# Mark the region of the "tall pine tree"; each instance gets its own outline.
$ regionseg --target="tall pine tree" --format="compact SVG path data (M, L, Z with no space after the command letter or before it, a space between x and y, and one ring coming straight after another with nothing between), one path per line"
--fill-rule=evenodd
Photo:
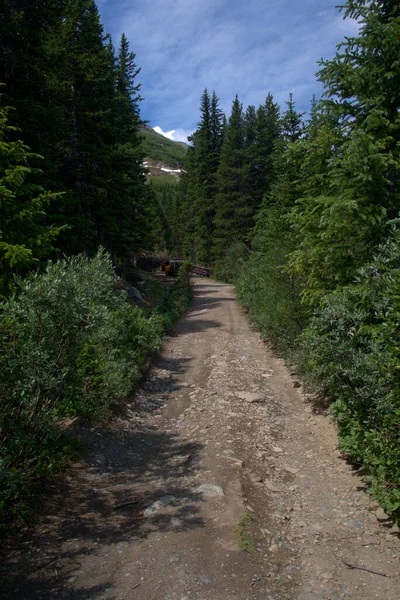
M214 221L214 256L219 259L233 242L242 242L248 239L251 223L252 211L250 197L246 186L245 167L245 136L244 119L242 105L236 95L232 107L232 111L224 132L220 163L217 173L216 213Z
M216 173L219 163L221 144L223 115L219 108L218 99L214 91L211 97L206 89L202 95L200 108L201 118L197 129L192 136L191 140L192 144L188 151L187 180L184 184L186 187L185 212L188 225L186 236L186 252L201 263L207 264L211 263L214 228L216 181Z
M53 249L52 244L60 232L60 227L46 225L46 211L50 202L58 195L46 191L37 181L41 171L31 166L32 159L41 158L29 152L29 148L19 139L14 141L9 138L15 136L16 130L8 124L8 117L9 109L0 106L0 296L7 296L10 291L12 276L17 273L26 273L28 269L36 267L40 260L47 259L51 256Z
M351 0L344 5L345 15L357 18L360 24L359 34L342 43L334 59L322 62L319 78L324 83L326 99L322 104L320 121L326 124L318 136L329 136L329 143L335 140L336 148L328 164L327 183L325 189L317 188L302 199L302 210L296 211L294 223L301 244L292 260L293 267L306 278L308 283L306 295L310 302L319 302L327 292L341 287L352 281L358 268L364 264L376 249L387 237L391 220L397 217L400 207L399 179L400 175L400 118L400 64L398 60L400 49L400 5L396 2L367 2L360 0ZM310 149L318 165L321 142ZM333 133L326 130L327 125L335 129ZM320 178L325 174L322 168Z

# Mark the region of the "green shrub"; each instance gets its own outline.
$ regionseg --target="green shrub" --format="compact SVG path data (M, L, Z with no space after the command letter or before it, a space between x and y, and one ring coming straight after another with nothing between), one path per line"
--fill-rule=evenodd
M267 253L259 252L253 252L243 268L236 287L239 301L247 310L251 319L264 338L268 339L278 350L286 354L291 351L298 337L303 330L307 315L300 301L300 290L297 281L284 272L285 256L278 248Z
M399 245L397 239L388 242L370 264L360 270L355 284L329 296L320 312L313 318L302 339L302 351L306 358L304 366L324 394L333 400L332 411L337 419L340 436L340 447L355 463L363 467L370 485L370 491L393 518L400 520L400 337L399 321L400 313Z
M225 256L215 262L213 273L214 277L219 280L231 283L236 283L238 280L241 274L245 264L249 257L250 252L248 246L241 242L234 242L227 250Z
M192 288L179 280L173 287L168 290L168 293L165 297L163 303L158 307L158 312L162 317L165 329L170 329L178 320L188 307L192 296Z
M182 284L188 288L190 288L191 284L191 280L193 268L193 264L189 261L184 261L180 266L178 273L178 281Z
M165 318L158 314L145 315L143 311L127 303L125 293L115 289L115 277L112 263L104 251L100 251L92 260L79 256L53 264L49 263L45 272L17 282L19 293L0 305L0 517L11 510L22 516L24 503L37 483L62 465L68 445L55 425L65 415L79 415L91 418L105 417L109 413L113 402L126 395L137 381L147 357L159 345L165 325Z

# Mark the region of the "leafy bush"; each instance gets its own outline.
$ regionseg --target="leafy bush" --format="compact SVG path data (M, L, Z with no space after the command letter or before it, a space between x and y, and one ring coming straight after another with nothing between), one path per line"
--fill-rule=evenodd
M322 392L334 401L332 411L337 419L340 435L340 448L356 463L363 466L370 485L370 491L393 518L400 520L400 334L399 326L400 307L400 289L399 268L400 250L397 238L388 242L370 264L360 270L355 284L329 296L320 312L312 320L302 339L302 347L306 360L305 366Z
M191 279L193 268L193 264L189 261L184 261L181 265L178 272L178 281L188 288L190 288L191 284Z
M283 268L285 257L280 249L271 250L267 253L253 252L249 260L244 266L236 287L239 300L248 311L250 317L262 335L267 338L279 350L287 353L292 348L303 329L306 317L304 308L300 302L300 293L299 286L295 278L291 277L285 273Z
M164 299L163 303L158 309L158 313L162 316L165 329L170 329L178 320L187 308L192 297L192 288L181 281L178 281L173 287L169 289L168 294Z
M219 259L215 263L213 273L216 279L232 283L236 283L240 276L245 262L248 260L250 251L247 245L242 242L235 242L229 246L224 257Z
M0 515L6 513L10 507L21 514L23 504L33 485L59 467L65 456L66 444L56 426L58 420L65 415L79 415L92 418L104 417L109 413L112 403L129 392L140 376L140 370L149 354L159 345L165 324L165 317L155 313L146 316L141 310L128 304L124 292L117 291L114 286L115 278L112 263L104 251L100 251L92 260L79 256L48 265L45 273L17 282L19 293L0 306Z

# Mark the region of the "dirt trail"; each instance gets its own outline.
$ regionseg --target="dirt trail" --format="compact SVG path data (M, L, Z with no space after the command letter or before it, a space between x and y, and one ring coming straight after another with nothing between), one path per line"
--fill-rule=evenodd
M365 492L360 478L339 456L333 424L308 403L282 361L269 352L249 325L246 315L236 304L232 287L207 280L196 280L194 305L164 347L144 384L121 415L108 427L76 428L74 432L88 446L87 456L56 484L38 525L11 549L1 568L5 580L0 593L6 599L207 600L310 600L369 599L398 600L400 596L400 542L396 530Z

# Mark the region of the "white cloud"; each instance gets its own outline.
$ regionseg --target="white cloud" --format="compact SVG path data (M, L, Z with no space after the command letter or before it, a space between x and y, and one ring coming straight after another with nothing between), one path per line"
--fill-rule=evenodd
M156 131L156 132L173 141L189 143L187 138L193 133L193 131L180 128L171 130L166 132L165 133L160 126L156 126L152 128Z

